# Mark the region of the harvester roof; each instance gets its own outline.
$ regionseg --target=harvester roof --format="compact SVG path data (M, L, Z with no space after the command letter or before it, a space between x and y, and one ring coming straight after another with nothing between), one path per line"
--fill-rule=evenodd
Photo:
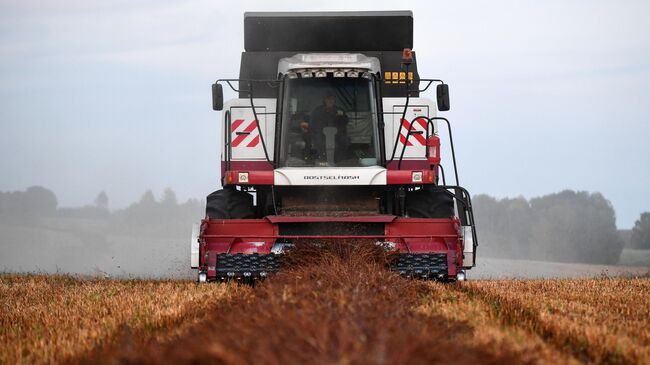
M378 59L381 75L387 74L394 75L404 74L402 67L402 50L413 47L413 15L411 11L371 11L367 12L245 12L244 17L244 39L245 51L242 53L239 78L246 80L268 80L277 78L279 60L300 54L313 53L357 53ZM402 97L406 95L403 83L387 82L382 85L383 96ZM255 97L277 97L277 89L263 82L254 82ZM413 52L413 61L408 71L417 81L418 75L416 58ZM240 91L240 98L249 97L246 91ZM417 90L419 83L415 81L412 89ZM410 96L418 96L417 91L413 91Z
M244 13L244 25L245 51L258 51L339 52L370 51L401 51L405 48L413 48L413 15L411 11L372 11L368 12L250 12Z

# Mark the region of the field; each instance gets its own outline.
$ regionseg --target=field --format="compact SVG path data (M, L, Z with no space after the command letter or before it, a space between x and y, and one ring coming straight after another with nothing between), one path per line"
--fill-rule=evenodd
M650 363L650 278L610 278L538 280L480 280L454 284L436 283L404 279L384 269L389 256L370 247L340 245L318 254L305 247L288 257L286 271L254 287L226 284L199 285L184 281L157 281L80 279L65 276L17 275L0 275L0 364L63 363L176 363L277 364L281 363L366 364L484 363L489 364L598 363Z

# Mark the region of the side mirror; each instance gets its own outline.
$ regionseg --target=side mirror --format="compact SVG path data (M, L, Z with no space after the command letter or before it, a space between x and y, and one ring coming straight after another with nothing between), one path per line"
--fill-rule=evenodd
M438 110L441 111L446 111L450 110L449 92L449 88L447 84L439 84L436 89L437 93L437 102Z
M223 108L223 89L221 84L215 83L216 84L212 84L212 104L213 110L217 111L221 111Z

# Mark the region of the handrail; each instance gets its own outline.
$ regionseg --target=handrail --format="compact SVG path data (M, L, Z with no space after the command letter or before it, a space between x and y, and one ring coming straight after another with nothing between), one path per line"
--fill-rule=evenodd
M237 83L245 82L249 83L254 82L266 82L270 87L274 87L268 84L273 83L282 83L283 81L284 80L272 79L218 79L215 83L225 82L233 91L238 93L242 92L246 92L249 93L253 91L251 90L243 90L236 88L232 85L232 82L239 82Z
M418 82L423 81L428 82L424 89L418 89L417 91L418 93L426 91L434 82L444 84L444 81L440 79L405 79L406 95L406 99L403 110L395 140L393 151L389 162L393 161L395 157L395 153L398 145L402 127L401 121L404 120L408 107L411 92L413 92L416 90L410 90L410 86L413 82L417 81ZM409 137L411 133L409 128L403 150L402 155ZM401 167L401 157L398 163L398 169L402 168ZM408 75L408 64L406 64L406 75ZM386 79L382 79L380 80L386 81Z
M410 81L411 83L416 82L427 82L427 83L424 89L412 90L409 91L412 92L417 92L419 93L424 92L434 83L439 83L444 84L444 81L440 79L428 79L416 78L418 79L400 80L396 80L400 82L405 81L403 82ZM385 83L388 81L390 82L397 81L392 79L379 78L378 80Z
M268 153L264 137L262 132L260 126L256 109L254 105L253 98L253 86L252 82L249 82L249 97L250 103L255 120L255 122L263 149L264 154L267 161L272 165L273 165L273 163L270 159Z
M446 181L444 168L443 168L442 164L438 164L437 166L439 169L441 173L443 184L444 185L446 185Z
M395 139L393 150L391 155L390 162L394 161L395 154L399 141L402 125L401 121L405 118L410 98L410 86L413 81L405 81L406 97L404 108L402 113L402 117L400 118L398 130ZM405 64L406 71L406 75L408 75L409 63ZM398 168L399 170L399 163Z
M270 83L281 83L285 80L280 80L262 79L258 80L252 79L218 79L215 83L225 82L233 91L238 93L245 92L248 94L251 108L254 116L256 128L258 132L262 146L265 158L272 166L274 162L270 159L264 137L259 122L258 115L253 99L253 82L266 82L271 87ZM233 86L232 82L248 82L248 90L242 90ZM228 155L231 151L231 145L228 143ZM265 115L275 113L259 113ZM230 128L226 133L230 134ZM276 111L276 121L277 119L277 109Z
M401 164L408 142L409 138L412 133L412 129L411 127L414 121L418 119L425 119L428 121L427 126L427 130L426 139L424 140L428 140L429 136L428 131L429 133L429 126L431 126L433 133L435 133L435 129L433 123L430 118L423 116L414 117L407 131L407 135L403 144L402 150L400 154L400 157L398 161L398 170L402 169L401 168ZM401 127L401 123L403 119L403 117L401 121L400 119L400 125ZM399 138L399 134L397 137ZM426 157L426 153L425 151L425 155Z
M450 123L448 119L443 117L433 117L428 119L432 120L430 121L437 120L444 120L448 126L448 130L450 142L450 146L452 154L453 165L455 178L457 186L458 185L460 185L459 181L457 168L453 138L451 127Z
M228 171L230 169L231 153L231 137L232 139L231 130L231 113L227 109L224 116L225 120L224 127L225 131L224 132L224 141L225 145L224 147L225 151L224 155L226 167L225 165L225 171Z
M279 84L284 82L284 79L218 79L216 83L225 82L234 92L245 92L249 95L250 105L254 115L256 125L260 138L266 160L271 164L273 164L269 156L267 147L259 124L258 115L266 115L275 114L277 123L278 113L277 109L274 113L269 112L261 113L257 113L253 99L253 82L266 82L268 86L275 87L270 84ZM425 87L417 90L417 92L425 92L434 83L439 83L444 84L444 81L440 79L411 79L405 80L406 95L406 99L398 127L391 157L386 163L394 161L401 133L402 125L401 121L405 118L408 109L411 93L416 91L410 89L411 84L416 81L427 83ZM448 127L456 185L459 184L453 137L449 120L442 117L433 117L419 116L413 119L426 119L431 126L433 120L444 120ZM410 137L413 133L409 127L407 133L398 162L398 170L401 169L401 163ZM244 82L248 83L248 89L244 90L234 86L232 82ZM388 112L382 110L381 114L400 114L397 112ZM406 74L408 74L408 65L406 65ZM378 78L379 82L387 80ZM427 138L429 131L427 126Z
M453 164L455 181L458 186L459 182L457 166L455 153L455 149L453 140L453 136L450 123L448 119L443 117L434 117L418 116L414 118L412 122L418 119L425 119L428 121L427 126L427 138L428 136L428 129L430 125L433 131L433 120L441 120L445 121L448 128L449 137L450 141L450 147L452 155L452 160ZM411 129L409 128L407 135L405 139L398 163L398 171L400 168L403 157L409 138L412 133ZM399 138L399 134L397 137Z
M478 245L478 240L476 230L472 204L470 195L468 191L464 188L460 186L456 185L438 185L437 187L449 190L452 189L456 191L460 190L463 195L459 198L456 193L454 197L466 206L467 212L468 225L472 228L473 250L473 266L477 265L476 264L476 254Z

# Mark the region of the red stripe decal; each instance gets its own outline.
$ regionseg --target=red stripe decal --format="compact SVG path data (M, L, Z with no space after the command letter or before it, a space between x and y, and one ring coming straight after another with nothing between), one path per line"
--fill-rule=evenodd
M403 145L406 141L406 139L404 135L402 134L400 134L400 141ZM409 146L412 146L412 143L410 141L405 145Z
M428 122L425 118L420 117L415 120L423 127L425 131L428 129Z
M248 134L241 134L236 136L236 138L232 140L232 147L236 147L245 139L250 135ZM256 127L256 123L254 119L243 131L244 132L252 132Z
M236 130L244 121L243 119L239 119L234 121L231 123L231 133L235 132Z
M424 136L420 134L412 134L410 135L422 145L426 145L426 140ZM405 129L413 131L417 130L416 129L412 124L407 121L403 119L402 120L402 125ZM400 134L400 139L403 145L406 139L404 135ZM421 124L422 126L421 118L418 118L419 124ZM412 146L411 142L409 141L410 142L406 145L408 146ZM426 128L426 121L424 124L425 130Z
M256 147L258 145L260 138L260 137L258 134L251 142L246 145L246 147Z

